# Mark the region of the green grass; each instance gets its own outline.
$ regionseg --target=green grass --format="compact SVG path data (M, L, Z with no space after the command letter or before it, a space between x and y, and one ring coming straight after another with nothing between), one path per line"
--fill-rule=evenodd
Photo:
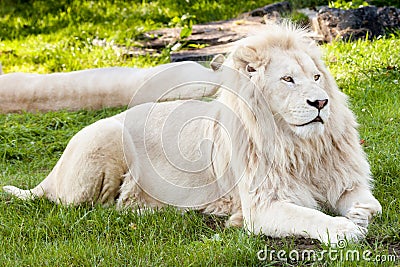
M123 1L119 0L111 1L102 0L98 1L85 1L81 0L69 1L64 0L36 1L16 1L23 3L17 4L12 0L5 0L0 2L0 59L3 64L5 72L25 71L42 73L58 71L69 71L87 68L110 66L149 66L169 61L168 55L163 55L156 57L143 56L138 58L125 58L119 49L115 50L111 47L101 47L93 45L93 39L105 40L129 47L138 45L137 41L144 32L162 27L171 27L181 22L181 17L186 14L191 15L193 23L198 23L215 20L228 19L241 13L272 2L272 0L252 1L239 1L233 5L230 0L219 1L197 0L135 1Z
M177 266L230 265L249 266L260 265L375 266L375 262L361 261L332 261L327 258L317 262L299 261L284 262L274 255L272 261L258 261L257 252L265 248L269 250L315 249L320 252L327 248L313 241L293 238L275 239L247 234L241 229L227 229L223 227L224 218L217 218L193 212L182 214L171 208L152 214L138 214L117 211L112 207L83 205L78 207L62 207L41 198L32 202L23 202L0 192L0 266L115 266L158 265ZM24 71L45 73L108 66L149 66L169 61L167 53L157 57L146 56L129 58L123 57L110 47L93 46L93 38L104 39L123 45L135 45L137 40L144 31L172 25L184 14L195 15L194 23L228 18L265 4L270 1L237 1L236 5L228 1L112 1L16 1L6 0L0 2L0 58L5 72ZM368 250L372 252L371 258L377 255L393 254L393 247L400 254L400 203L400 142L399 138L400 122L399 100L400 88L400 37L392 36L381 40L330 44L323 47L326 52L326 61L341 88L350 96L350 103L358 118L361 138L365 140L364 148L368 155L376 182L374 193L383 205L383 215L374 220L366 240L356 245L349 245L341 254L352 248L362 252ZM60 156L68 140L83 127L99 119L119 113L123 109L107 109L99 111L53 112L42 114L16 114L0 115L0 186L11 184L30 189L45 177Z
M327 46L327 52L326 59L339 85L350 98L352 108L358 117L361 138L365 140L364 148L368 155L375 181L375 195L383 203L384 211L382 216L372 228L377 227L375 235L378 239L393 242L400 243L399 229L400 219L399 213L400 205L400 179L400 139L399 135L400 125L400 111L399 107L400 101L400 60L398 56L400 52L400 37L392 36L391 38L369 41L360 41L352 43L337 43Z

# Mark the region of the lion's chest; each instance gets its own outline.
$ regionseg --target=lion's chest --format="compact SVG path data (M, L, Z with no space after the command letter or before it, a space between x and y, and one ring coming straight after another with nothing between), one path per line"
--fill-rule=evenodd
M286 188L288 197L294 199L296 203L309 207L325 206L333 200L338 198L342 189L347 187L346 179L343 179L344 173L344 169L340 167L334 152L328 147L324 147L325 141L323 140L316 142L299 142L288 145L282 150L284 156L280 157L285 159L279 166L275 172L275 176L280 178L280 183L282 188Z

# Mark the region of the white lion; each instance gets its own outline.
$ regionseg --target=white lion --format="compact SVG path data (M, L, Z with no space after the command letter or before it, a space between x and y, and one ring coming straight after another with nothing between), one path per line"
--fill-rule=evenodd
M222 87L216 100L209 102L191 100L139 105L113 117L101 120L83 129L72 138L60 159L48 177L32 190L22 190L12 186L5 186L4 190L23 199L44 196L58 203L73 204L84 202L111 203L116 201L118 206L159 207L168 204L183 208L195 208L207 213L230 216L227 225L244 225L249 231L277 237L292 235L314 238L326 243L336 243L341 238L357 240L365 236L367 226L374 214L381 212L381 206L371 193L371 177L368 163L360 145L354 116L348 107L346 97L338 88L321 59L320 53L314 42L307 38L307 33L290 25L268 25L262 34L246 38L241 41L218 72L224 77ZM329 208L341 217L332 217L318 210L321 206Z
M209 79L211 70L195 62L188 61L184 62L166 64L146 69L117 67L92 69L71 72L46 74L16 73L0 74L0 113L20 112L24 111L31 112L43 112L66 109L71 111L82 109L98 109L106 107L120 107L128 105L132 95L136 94L138 88L142 88L142 93L136 96L133 105L159 100L185 99L198 98L214 94L216 90L213 85L206 85L199 87L184 88L180 91L175 91L158 99L161 93L155 84L164 83L169 83L166 88L177 82ZM149 87L144 89L144 84Z

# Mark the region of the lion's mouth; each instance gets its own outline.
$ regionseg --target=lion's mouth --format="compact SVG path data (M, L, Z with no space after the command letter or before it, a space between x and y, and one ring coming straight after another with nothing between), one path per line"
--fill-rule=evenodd
M312 123L320 123L324 124L324 122L322 118L318 115L317 117L316 117L312 120L306 123L299 125L295 125L298 127L300 127L308 125Z

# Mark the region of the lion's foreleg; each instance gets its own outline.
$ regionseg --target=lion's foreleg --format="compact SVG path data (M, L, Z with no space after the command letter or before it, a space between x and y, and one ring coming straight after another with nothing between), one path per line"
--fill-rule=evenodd
M335 244L339 240L344 238L356 241L365 235L366 229L358 226L348 219L343 217L333 217L325 214L317 210L297 205L289 202L279 201L275 201L269 204L261 204L255 205L251 212L245 218L245 224L248 229L257 233L263 233L269 236L281 237L286 236L302 236L320 240L325 243L330 243Z
M363 227L367 227L373 216L382 211L382 208L379 202L372 194L368 187L355 186L353 188L345 190L339 199L337 203L335 208L339 214L346 217L355 223Z

